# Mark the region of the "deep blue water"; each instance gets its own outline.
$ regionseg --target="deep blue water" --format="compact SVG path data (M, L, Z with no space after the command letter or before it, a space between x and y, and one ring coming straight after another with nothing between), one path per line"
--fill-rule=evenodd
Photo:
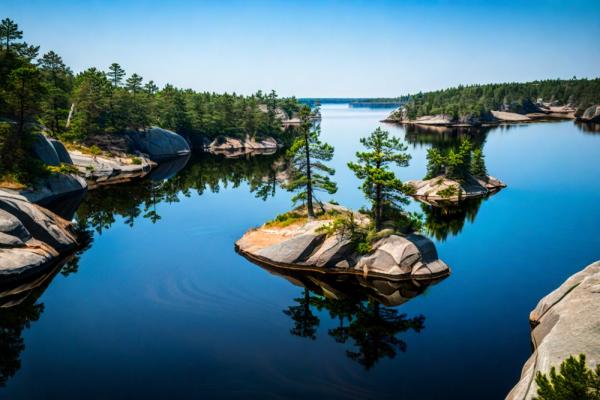
M390 308L364 301L349 305L357 322L352 331L336 330L341 324L331 305L324 306L322 293L305 292L304 288L247 261L234 251L234 242L247 230L290 208L290 194L278 188L265 202L256 196L255 186L268 181L262 177L275 158L246 160L193 159L182 172L164 184L147 182L90 193L76 217L94 231L92 245L80 255L76 272L60 273L5 317L0 333L0 370L6 386L0 389L0 398L16 399L195 398L253 398L502 399L517 381L523 364L530 354L528 315L539 299L574 273L600 257L600 134L586 132L569 121L513 126L476 134L475 142L482 143L489 172L507 183L509 187L481 203L465 222L459 215L449 234L430 212L429 228L441 258L452 268L452 275L403 304ZM322 138L336 147L334 165L339 189L334 199L354 209L366 204L358 188L359 183L345 165L360 147L358 139L381 125L402 139L409 139L410 166L397 171L403 181L425 175L425 156L432 140L442 146L455 140L452 134L405 133L404 128L379 123L389 110L326 105L322 109ZM397 322L391 336L373 329L382 313ZM300 337L292 317L309 309ZM423 211L415 202L408 208ZM305 294L312 300L304 308ZM6 323L9 317L23 322Z

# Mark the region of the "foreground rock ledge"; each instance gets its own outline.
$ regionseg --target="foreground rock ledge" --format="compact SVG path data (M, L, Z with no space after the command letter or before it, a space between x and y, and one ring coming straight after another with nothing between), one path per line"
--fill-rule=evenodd
M464 182L460 182L443 176L439 176L434 178L426 180L415 180L407 181L406 184L412 187L415 192L411 195L417 200L434 205L445 202L457 202L468 199L485 197L497 192L508 185L498 179L491 176L487 176L483 178L471 176Z
M532 399L537 393L537 386L535 382L535 376L537 372L548 373L553 365L558 368L562 361L572 355L585 354L588 367L595 368L600 361L600 261L596 261L581 271L570 277L558 288L540 300L536 307L530 314L530 322L532 326L531 336L534 352L524 365L520 380L507 396L508 400Z
M61 255L74 250L79 244L71 223L43 207L30 203L25 197L8 192L0 190L0 282L21 279L51 265Z
M372 245L372 251L368 254L363 255L356 253L354 244L338 235L327 236L319 231L320 227L332 222L333 217L306 222L300 222L284 227L271 226L267 224L247 232L236 243L236 249L243 255L255 262L282 268L290 268L327 273L356 274L391 279L431 279L447 276L450 272L449 267L438 258L434 244L427 238L418 234L400 235L393 234L380 239ZM340 207L341 212L348 211Z

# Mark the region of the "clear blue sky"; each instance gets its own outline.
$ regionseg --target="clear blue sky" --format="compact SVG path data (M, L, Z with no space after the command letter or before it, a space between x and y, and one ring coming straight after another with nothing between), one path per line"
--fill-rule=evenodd
M350 96L391 96L470 83L521 81L550 78L600 77L600 0L528 1L350 1L175 1L59 0L47 1L25 0L0 0L0 16L13 18L24 32L26 41L41 45L42 52L53 49L77 72L91 66L103 68L117 61L130 73L135 72L162 85L166 83L201 90L245 93L274 89L282 95L337 97Z

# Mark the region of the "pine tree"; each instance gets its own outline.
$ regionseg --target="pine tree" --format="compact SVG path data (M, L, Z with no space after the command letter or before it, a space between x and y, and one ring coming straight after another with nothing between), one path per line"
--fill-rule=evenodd
M10 42L23 37L23 31L18 30L18 26L15 22L8 18L6 18L1 21L0 26L0 37L1 45L8 53L10 50Z
M386 209L401 210L401 205L408 203L407 193L411 190L401 182L389 168L391 163L401 167L407 167L411 156L406 153L407 147L397 138L389 135L387 131L377 128L370 136L361 139L361 143L370 151L356 153L357 162L349 162L348 166L363 183L361 188L371 203L372 213L377 231L381 229Z
M305 202L307 209L307 217L312 220L315 216L313 201L315 191L324 191L333 195L337 190L337 185L330 179L328 175L333 175L336 171L323 163L329 161L333 158L334 150L333 146L326 143L321 142L319 138L320 130L318 127L312 129L312 123L310 120L310 109L304 106L300 112L302 123L300 127L300 134L288 151L288 154L291 159L292 171L291 181L286 186L287 190L298 192L292 199L294 203L300 201Z
M69 99L72 88L72 72L63 62L62 58L55 52L51 51L43 55L38 64L43 76L44 85L46 89L47 93L42 102L42 120L49 129L56 134L64 131L65 123L70 105Z
M125 75L125 72L118 63L112 63L109 67L109 71L107 75L108 75L111 82L114 88L119 87Z
M143 79L139 74L133 73L126 81L126 88L134 95L140 91L142 87L142 83Z
M485 157L481 149L477 148L477 149L473 150L470 171L473 176L474 176L483 178L487 176L487 170L485 164Z

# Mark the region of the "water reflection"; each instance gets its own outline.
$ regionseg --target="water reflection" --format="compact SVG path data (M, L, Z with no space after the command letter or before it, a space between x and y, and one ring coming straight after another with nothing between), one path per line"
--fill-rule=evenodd
M481 205L488 197L466 199L459 202L429 201L422 198L418 198L424 217L424 230L427 235L434 237L440 241L444 241L451 235L458 235L462 230L466 221L474 222ZM479 149L483 152L488 133L494 129L507 130L514 127L510 125L491 127L457 127L421 126L407 125L404 139L415 147L430 146L443 152L453 149L457 151L462 140L466 138L471 142L473 149Z
M425 316L421 315L410 317L398 311L397 306L424 292L429 286L439 281L392 281L380 279L366 279L361 276L351 275L328 275L277 268L259 264L264 269L287 280L293 284L303 288L302 296L294 299L292 304L282 311L292 320L290 334L316 341L323 314L326 311L331 321L335 321L334 327L327 330L327 335L333 338L337 343L345 345L346 356L360 364L367 370L371 368L382 358L394 358L397 354L407 351L407 343L398 335L409 332L419 332L424 329Z
M421 206L425 219L423 226L426 234L433 237L439 241L445 241L449 235L457 236L462 230L466 221L474 222L475 218L484 199L485 198L469 199L456 203L441 204L443 203L429 204L422 201Z
M184 158L163 164L152 173L149 179L118 185L102 187L89 192L80 206L75 216L77 224L100 233L111 227L118 217L123 218L126 225L133 226L136 220L140 218L148 219L154 223L162 219L157 210L157 203L178 203L181 195L189 197L193 191L200 195L208 191L216 194L223 188L231 187L235 188L244 183L248 184L251 192L264 200L275 194L280 182L285 179L286 161L279 155L245 156L245 158L233 159L217 155L201 154L188 159Z
M55 276L61 269L65 262L69 262L71 257L53 268L29 277L28 279L10 283L4 282L0 287L0 387L4 387L8 380L21 368L21 354L25 349L23 334L24 330L29 328L31 323L39 319L44 310L44 304L37 301Z

